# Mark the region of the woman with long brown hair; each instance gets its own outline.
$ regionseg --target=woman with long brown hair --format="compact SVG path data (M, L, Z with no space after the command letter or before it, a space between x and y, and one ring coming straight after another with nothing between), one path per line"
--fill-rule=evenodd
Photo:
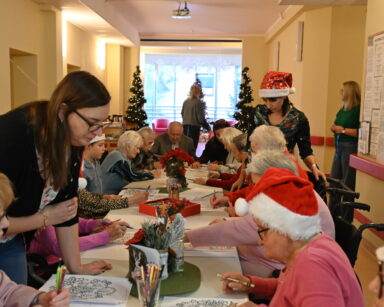
M356 169L349 167L349 160L351 154L357 153L357 146L360 111L361 94L359 84L354 81L348 81L343 83L343 86L340 91L341 99L343 103L342 106L336 115L336 119L330 129L334 133L335 153L332 166L331 177L333 178L340 179L349 187L354 190L355 188Z
M25 245L31 237L30 232L49 225L56 225L56 231L64 262L71 273L82 274L98 274L111 267L106 262L100 261L82 265L80 259L78 236L77 199L77 187L83 149L95 136L102 134L103 122L108 117L110 96L104 85L95 76L83 71L77 71L69 74L59 83L48 101L38 101L29 103L0 116L0 171L6 174L15 186L16 201L6 210L10 224L5 239L0 240L0 249L1 253L0 266L17 283L26 283L27 276L25 253Z

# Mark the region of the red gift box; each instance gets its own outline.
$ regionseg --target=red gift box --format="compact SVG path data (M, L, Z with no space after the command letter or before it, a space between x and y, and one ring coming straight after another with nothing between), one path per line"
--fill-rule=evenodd
M161 205L163 202L166 203L174 201L179 201L172 199L168 198L165 198L161 199L144 202L139 204L139 212L145 214L153 216L156 216L156 207L157 205ZM201 209L201 205L197 203L194 203L190 202L182 209L180 213L181 213L183 217L186 217L198 214L200 214Z

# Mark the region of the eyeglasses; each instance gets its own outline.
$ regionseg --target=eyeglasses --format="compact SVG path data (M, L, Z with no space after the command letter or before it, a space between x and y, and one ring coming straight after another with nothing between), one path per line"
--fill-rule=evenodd
M380 284L378 295L378 298L381 299L383 295L384 278L383 275L383 263L384 262L380 261L377 263L379 264L379 268L378 273Z
M275 102L282 97L270 97L268 98L263 98L261 99L265 102L269 101L270 102Z
M82 120L86 122L89 127L89 132L95 132L100 129L104 129L110 125L110 123L109 122L105 122L100 124L94 123L90 121L82 115L76 110L72 111L77 114Z
M265 236L265 232L269 231L271 229L269 228L265 228L263 229L257 231L257 232L260 238L260 239L264 240Z

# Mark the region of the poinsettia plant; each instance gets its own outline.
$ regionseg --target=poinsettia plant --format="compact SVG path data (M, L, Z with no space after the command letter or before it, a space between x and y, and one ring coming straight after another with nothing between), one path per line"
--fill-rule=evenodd
M175 178L177 179L178 184L185 188L188 185L186 180L185 173L186 173L185 166L186 161L190 166L194 161L194 159L180 148L176 148L171 151L162 157L160 161L161 165L165 168L165 171L168 177Z

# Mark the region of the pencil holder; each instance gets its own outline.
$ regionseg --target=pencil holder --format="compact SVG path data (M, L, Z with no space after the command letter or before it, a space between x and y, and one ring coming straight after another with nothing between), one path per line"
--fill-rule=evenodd
M142 307L155 307L160 306L159 304L160 290L161 281L162 280L158 279L155 281L150 283L146 282L140 278L137 278L136 281L137 288L140 305Z

